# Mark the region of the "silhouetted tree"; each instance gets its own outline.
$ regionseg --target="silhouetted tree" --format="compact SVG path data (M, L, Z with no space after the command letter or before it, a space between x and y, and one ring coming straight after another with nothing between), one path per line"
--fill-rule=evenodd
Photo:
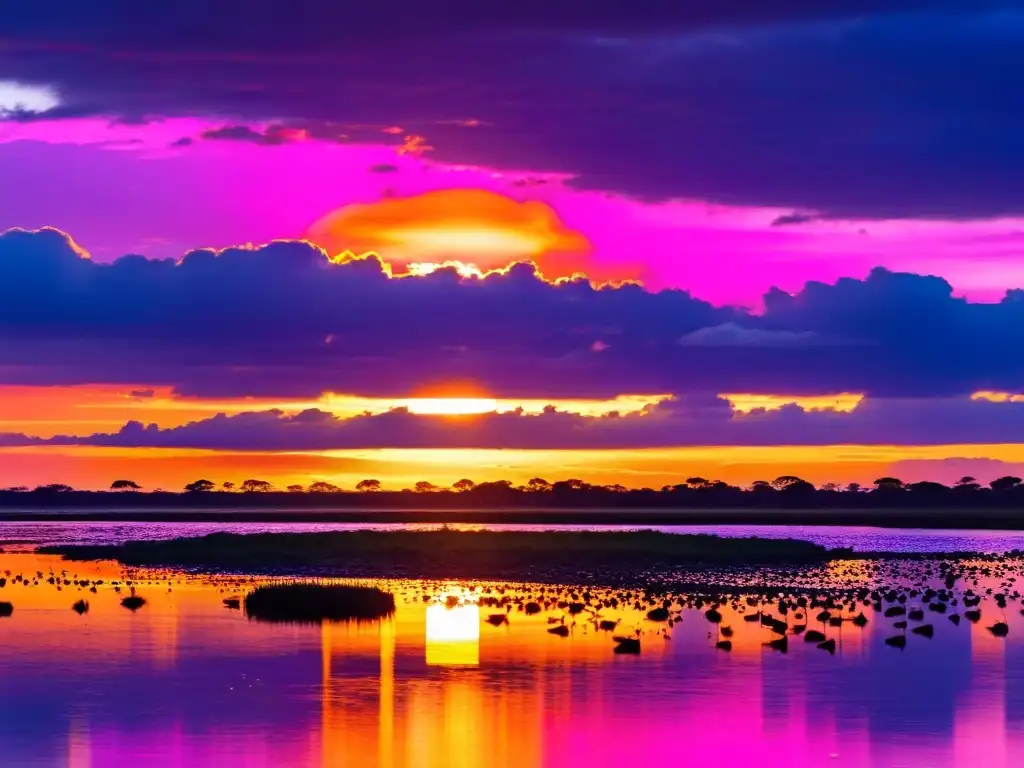
M877 491L889 492L900 491L904 490L904 483L900 479L888 476L874 480L874 484Z
M780 491L789 489L795 486L801 487L810 483L796 476L780 476L771 482L771 484L775 489Z
M529 480L527 484L527 489L531 492L548 492L552 489L552 484L543 478L536 477Z
M225 481L221 486L224 491L231 491L235 488L235 484L229 481Z
M972 491L979 490L981 487L975 478L971 476L962 476L955 484L956 488L963 491Z
M471 491L476 487L476 483L470 479L465 478L459 480L453 484L452 488L458 492L466 492Z
M763 480L755 480L750 487L750 491L758 493L767 493L774 492L774 488L770 482Z
M700 477L691 477L686 479L687 486L697 489L702 489L708 487L709 483L707 479Z
M48 484L37 486L34 490L34 492L41 493L66 493L74 491L73 487L69 485L60 483L54 483L52 484Z
M862 484L855 482L850 482L845 488L845 492L853 494L860 493L862 490Z
M419 481L415 483L414 490L418 493L428 493L440 490L438 486L428 481Z
M950 490L948 487L940 483L928 481L919 481L921 482L910 483L905 486L905 489L917 494L930 494L934 495L944 493Z
M1021 485L1022 481L1021 477L1011 476L1004 476L991 481L989 484L992 490L998 492L1006 492L1017 488Z
M191 493L200 493L212 491L216 485L212 481L205 479L199 479L184 486L184 491Z
M141 486L132 480L126 480L120 479L113 482L110 487L111 490L120 491L137 491L141 490Z
M821 491L832 493L840 491L840 484L832 482L821 484L820 489Z
M273 490L273 485L268 481L257 479L246 479L241 485L242 492L247 493L266 493Z
M290 493L303 493L305 490L304 486L300 484L291 484L286 487L286 490Z
M381 481L374 479L365 479L356 484L356 490L362 492L373 492L380 491L382 487Z
M309 491L315 493L336 493L341 491L341 488L331 483L323 481L316 481L309 486Z

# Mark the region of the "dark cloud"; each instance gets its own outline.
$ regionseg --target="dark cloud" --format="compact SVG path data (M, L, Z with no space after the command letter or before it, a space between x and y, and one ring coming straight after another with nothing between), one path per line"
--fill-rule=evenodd
M813 214L801 213L795 212L778 216L770 223L773 227L797 225L811 222L817 220L819 217Z
M201 135L202 139L215 140L228 140L241 141L270 146L286 143L289 139L287 135L280 131L269 128L263 133L245 125L232 125L204 131Z
M371 173L394 173L398 171L398 167L392 164L381 163L379 164L372 165L369 169Z
M104 2L42 1L0 8L0 77L54 86L64 101L54 116L208 115L213 119L332 126L332 136L349 133L338 126L397 126L426 137L439 160L577 174L576 185L650 198L685 197L728 203L767 205L834 216L881 218L912 216L970 217L1024 212L1024 105L1018 96L1018 72L1024 70L1024 8L1019 0L736 0L718 3L670 0L486 3L463 0L433 3L428 14L412 0L355 4L305 0L281 6L257 2Z
M402 397L426 387L471 382L495 395L539 397L606 396L627 393L738 392L804 394L853 391L880 397L962 395L979 390L1017 391L1024 375L1024 292L1012 291L999 303L981 304L955 298L944 279L875 269L866 280L842 279L834 284L810 283L793 295L774 289L766 294L762 314L711 305L677 289L652 293L636 285L598 289L582 279L554 286L541 280L527 263L484 279L463 279L447 268L421 278L390 279L375 258L331 265L322 249L300 241L277 241L265 246L191 251L177 261L128 256L106 265L82 258L63 232L11 230L0 236L0 383L53 384L114 382L173 386L185 394L307 396L326 390Z
M171 143L171 147L178 148L185 147L189 146L193 144L193 139L189 137L183 137L178 139Z
M725 400L712 397L681 396L633 414L592 417L551 409L535 415L519 411L456 417L417 415L401 409L343 419L315 408L291 415L275 410L223 415L167 429L131 421L117 432L41 440L18 435L0 436L0 445L38 444L186 448L222 450L285 451L386 448L632 449L679 446L780 445L926 445L1013 443L1024 430L1024 404L961 399L865 400L853 412L811 411L792 404L775 411L734 412Z

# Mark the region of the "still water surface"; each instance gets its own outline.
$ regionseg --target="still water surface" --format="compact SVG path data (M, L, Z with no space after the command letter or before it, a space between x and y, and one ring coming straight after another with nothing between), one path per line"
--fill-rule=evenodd
M931 553L954 552L1001 553L1024 548L1024 531L893 529L868 527L763 525L759 526L643 526L644 529L682 534L709 533L730 537L794 538L814 542L830 548L849 547L862 552L926 552ZM422 530L439 527L431 524L311 523L151 522L56 522L0 522L0 548L12 542L36 545L49 544L114 544L132 540L149 540L201 536L217 532L244 533L277 532L315 532L357 530ZM571 530L614 531L629 530L628 526L606 525L578 525L452 524L452 528L460 530L498 530L521 531Z

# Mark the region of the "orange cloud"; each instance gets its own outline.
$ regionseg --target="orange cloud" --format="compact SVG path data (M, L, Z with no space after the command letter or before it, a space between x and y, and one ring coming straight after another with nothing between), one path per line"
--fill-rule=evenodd
M583 273L596 280L625 280L637 277L617 266L615 274L594 274L590 243L584 235L566 226L550 206L536 201L520 202L493 192L477 189L435 190L419 195L383 199L374 203L349 205L332 212L319 220L309 230L307 237L342 259L373 252L391 266L395 274L426 274L444 263L456 263L464 274L480 273L502 268L518 261L532 261L544 277L551 280Z
M728 401L734 410L745 413L760 409L767 410L777 410L786 405L796 405L805 410L829 410L839 412L851 412L860 404L864 396L858 393L840 393L808 396L794 395L731 393L720 396Z

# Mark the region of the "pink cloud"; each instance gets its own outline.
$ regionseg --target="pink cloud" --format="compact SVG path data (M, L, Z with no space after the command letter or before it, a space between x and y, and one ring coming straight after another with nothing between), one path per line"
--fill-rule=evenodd
M0 160L12 180L0 194L0 228L53 225L73 233L101 261L130 251L156 257L177 255L190 248L303 236L316 219L344 205L445 189L475 188L498 192L519 201L538 200L549 204L568 227L582 232L593 245L592 258L597 266L638 265L651 288L680 287L708 300L754 306L771 285L793 292L808 280L832 281L842 276L863 277L872 266L941 275L974 300L998 300L1007 287L1024 286L1024 269L1017 258L1024 243L1024 219L957 221L824 221L809 215L792 217L800 222L775 227L772 223L795 212L771 208L730 207L689 200L650 204L606 193L577 191L564 176L447 165L400 151L400 146L297 140L269 146L243 141L200 139L202 132L220 125L187 117L136 125L89 119L0 124ZM193 140L186 146L171 146L184 137Z

